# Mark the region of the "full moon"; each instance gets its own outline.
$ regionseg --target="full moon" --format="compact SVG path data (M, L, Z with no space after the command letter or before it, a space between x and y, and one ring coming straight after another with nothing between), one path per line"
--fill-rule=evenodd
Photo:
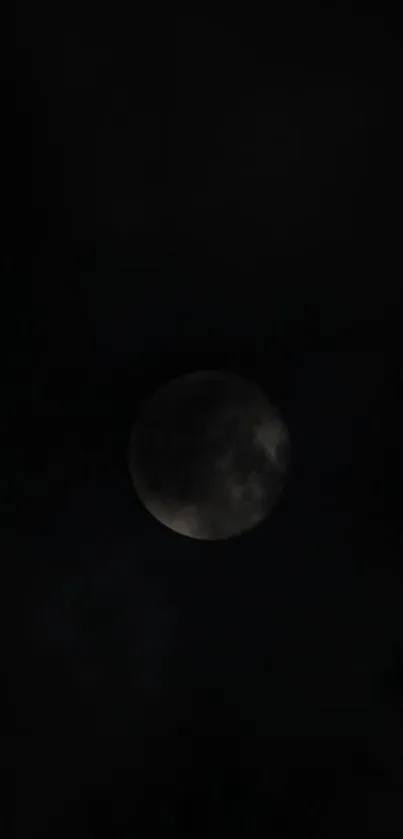
M279 412L255 384L228 372L198 371L173 380L161 388L143 403L131 432L128 453L129 469L137 495L145 507L160 523L184 536L202 540L218 540L227 539L252 529L270 514L277 502L285 485L290 455L290 440L286 425Z

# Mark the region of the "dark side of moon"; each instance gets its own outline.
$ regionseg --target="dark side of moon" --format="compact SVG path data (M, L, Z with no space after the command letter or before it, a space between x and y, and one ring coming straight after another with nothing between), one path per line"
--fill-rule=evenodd
M128 454L130 472L136 492L147 510L162 524L182 535L203 540L227 539L253 528L269 515L279 498L285 485L290 459L290 441L286 426L279 413L256 385L228 372L201 371L175 379L160 389L143 404L131 433Z

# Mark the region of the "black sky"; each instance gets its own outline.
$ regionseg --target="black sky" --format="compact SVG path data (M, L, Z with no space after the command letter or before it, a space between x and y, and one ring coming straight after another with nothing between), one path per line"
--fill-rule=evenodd
M150 835L155 829L177 836L251 835L340 837L350 830L359 837L399 835L403 829L403 657L401 537L401 410L400 325L402 138L399 116L402 80L401 29L384 15L360 17L271 15L265 18L141 13L60 3L19 16L17 49L10 48L4 81L3 230L2 336L3 340L1 589L5 694L4 760L11 785L11 835L68 837ZM271 519L253 532L227 543L205 544L179 537L154 522L135 498L124 457L139 400L172 376L205 367L230 369L256 380L286 418L293 442L294 468L287 492Z

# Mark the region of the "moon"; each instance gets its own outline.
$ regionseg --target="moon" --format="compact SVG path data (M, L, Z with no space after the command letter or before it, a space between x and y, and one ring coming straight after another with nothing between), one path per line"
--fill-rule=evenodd
M275 506L285 486L290 460L290 439L286 425L279 412L256 384L227 371L198 371L173 380L159 389L143 403L131 432L128 450L128 466L135 490L144 507L163 525L183 536L210 541L227 539L252 529L269 515Z

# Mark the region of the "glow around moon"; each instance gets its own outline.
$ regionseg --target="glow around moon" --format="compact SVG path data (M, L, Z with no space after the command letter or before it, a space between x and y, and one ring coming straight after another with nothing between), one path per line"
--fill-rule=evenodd
M160 389L143 405L131 434L128 455L130 472L136 492L143 505L160 523L184 536L204 540L226 539L251 529L268 516L277 502L285 485L290 455L290 441L286 426L279 413L256 385L226 372L200 371L174 380Z

